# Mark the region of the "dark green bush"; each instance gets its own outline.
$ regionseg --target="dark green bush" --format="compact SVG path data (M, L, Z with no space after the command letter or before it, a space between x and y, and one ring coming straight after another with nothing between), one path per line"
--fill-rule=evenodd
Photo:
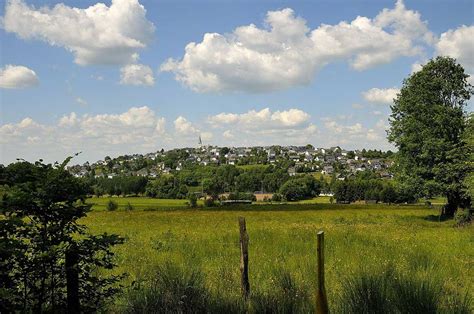
M130 204L132 203L128 202L127 203L125 206L125 210L128 211L134 210L134 207Z
M204 201L204 206L207 207L214 207L216 204L213 198L206 198Z
M276 193L275 192L272 196L271 200L274 202L279 202L283 199L282 198L281 194Z
M192 208L196 208L197 206L197 197L194 193L190 193L188 197L189 202L189 206Z
M233 192L229 194L228 199L229 200L245 200L256 201L256 197L253 193L237 192Z
M114 200L109 200L106 205L107 210L110 211L114 211L118 209L118 205L117 202L113 201Z
M454 217L455 225L459 227L467 225L471 223L472 221L472 214L470 209L458 209L456 212Z

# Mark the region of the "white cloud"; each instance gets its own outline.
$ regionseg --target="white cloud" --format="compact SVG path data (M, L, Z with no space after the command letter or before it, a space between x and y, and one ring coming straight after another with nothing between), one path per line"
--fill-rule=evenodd
M310 122L310 115L302 110L294 108L286 110L281 110L273 111L269 108L265 108L260 110L250 110L244 113L222 113L207 117L207 121L212 128L220 132L222 136L215 141L221 140L223 145L257 145L280 144L305 144L309 142L313 136L317 134L318 130L316 126Z
M88 105L88 102L84 99L80 97L76 97L76 99L75 99L78 104L82 106L84 106Z
M420 62L414 62L416 63L412 64L411 69L411 74L412 74L421 70L423 66L424 65Z
M127 85L136 85L153 86L155 81L152 69L148 66L141 64L130 64L121 68L121 78L120 83Z
M231 132L233 131L227 130L223 132L223 137L227 139L233 139L234 137L233 133Z
M295 15L292 9L287 8L279 11L268 11L262 29L253 24L238 27L230 34L206 33L200 43L191 42L186 47L182 60L170 59L161 66L161 71L169 71L174 73L177 80L198 92L235 91L259 92L286 89L293 86L310 84L317 71L328 63L341 59L347 59L356 70L362 70L391 61L400 56L413 56L423 53L425 44L432 41L432 35L418 13L406 9L402 1L398 1L393 9L385 9L372 19L359 16L351 22L343 21L335 25L323 25L313 30L309 29L304 19Z
M0 156L0 163L7 163L19 158L34 160L42 158L48 161L62 160L66 157L80 151L84 152L78 159L93 161L108 155L113 156L124 154L153 152L163 148L171 148L196 146L199 135L205 144L226 146L261 145L304 145L310 143L320 147L339 145L351 149L355 148L370 147L387 149L391 147L386 140L385 130L388 128L386 119L380 119L372 125L354 121L352 117L342 116L322 119L322 125L318 128L310 119L295 125L283 124L280 119L272 120L272 116L281 117L274 111L264 109L259 111L251 110L245 113L226 113L237 117L235 121L212 120L213 116L203 121L191 121L181 115L174 120L172 131L167 129L165 120L148 107L133 107L123 113L109 114L79 115L73 112L63 116L54 124L41 124L30 118L26 118L17 123L0 124L0 144L3 150ZM255 120L249 120L251 114L258 116ZM256 125L248 121L257 121Z
M474 26L466 26L464 25L454 30L450 30L442 34L441 35L439 40L436 45L436 51L438 55L450 56L456 58L459 63L464 66L468 73L474 73Z
M192 123L182 116L180 116L174 121L174 125L176 132L182 135L194 135L199 134L200 131L195 127L194 127Z
M399 93L399 89L395 88L380 89L378 88L373 88L369 90L362 93L363 96L365 100L371 103L376 104L381 104L388 105L393 103L393 99L397 97L397 93Z
M73 112L69 115L65 115L61 117L59 121L58 126L63 127L71 127L77 125L77 124L79 121L75 112Z
M386 130L388 127L386 120L382 119L378 120L371 128L359 122L353 123L341 123L340 119L327 117L322 119L324 123L325 128L322 132L322 136L324 139L327 146L331 146L338 145L349 148L375 147L385 149L393 149L386 140Z
M17 88L25 88L34 86L38 85L39 81L36 73L32 70L24 66L14 65L7 65L0 69L0 88L12 89Z
M51 8L45 7L37 8L28 5L21 0L8 0L5 7L5 14L3 18L3 27L5 31L14 33L24 39L37 39L47 42L51 45L63 47L73 53L76 63L81 65L96 64L125 64L136 61L138 57L138 51L146 47L151 40L155 29L154 25L146 19L146 9L136 0L113 0L109 7L102 3L98 3L85 9L70 7L61 3Z
M60 118L56 124L48 125L38 123L30 118L26 118L18 123L11 123L0 126L0 141L3 151L0 157L0 162L11 161L19 157L34 160L41 158L52 161L60 160L69 155L83 150L86 159L102 158L107 155L137 153L155 151L169 142L169 136L166 132L166 122L164 118L158 116L148 107L133 107L125 112L118 114L78 115L73 112Z
M310 115L302 110L293 108L288 110L272 112L269 108L265 108L259 111L253 110L241 114L229 113L222 113L208 117L208 121L214 126L218 125L233 124L237 123L248 128L264 128L268 127L275 128L296 127L300 126L308 121L310 117Z

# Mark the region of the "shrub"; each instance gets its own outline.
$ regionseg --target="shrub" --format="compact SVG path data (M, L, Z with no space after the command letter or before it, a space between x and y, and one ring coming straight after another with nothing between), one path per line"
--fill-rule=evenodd
M472 214L470 209L458 209L456 212L454 217L455 225L459 227L467 225L471 223L472 221Z
M70 156L61 164L44 164L40 161L34 163L22 162L11 164L0 173L1 180L9 186L2 198L0 206L4 214L0 221L0 313L57 313L64 312L68 306L73 306L77 312L86 313L102 312L106 304L119 290L120 286L117 282L123 277L103 272L102 269L111 270L115 267L112 246L123 243L123 239L116 235L107 233L94 235L89 232L86 226L78 221L87 215L91 205L84 204L87 190L82 182L72 176L66 169ZM71 282L77 287L79 305L71 303L70 294ZM69 265L74 266L75 279L68 275L70 271Z
M125 210L129 211L134 210L134 207L130 204L132 203L128 202L127 203L125 206Z
M106 207L108 211L114 211L118 209L118 205L117 202L113 201L114 200L109 200L107 203Z
M278 202L279 202L283 199L282 198L281 194L275 193L272 196L271 201Z
M188 197L189 201L189 206L192 208L196 208L197 206L197 197L194 193L190 193Z
M256 196L252 193L236 192L232 192L234 193L230 193L228 197L228 200L245 200L256 201Z
M214 207L216 205L214 199L210 198L206 198L204 201L205 208L206 207Z
M320 182L315 180L314 176L306 176L302 177L299 177L289 180L282 185L279 191L280 194L282 194L282 197L288 201L295 201L310 198L319 195L321 189Z

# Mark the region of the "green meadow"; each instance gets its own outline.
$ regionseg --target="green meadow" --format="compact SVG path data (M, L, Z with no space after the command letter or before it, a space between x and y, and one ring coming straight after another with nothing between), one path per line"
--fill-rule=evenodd
M97 211L101 211L106 210L106 206L109 200L115 201L118 205L120 209L125 207L129 203L137 210L151 210L160 209L183 208L188 208L188 200L172 199L159 199L143 197L93 197L87 199L86 203L92 205L92 210Z
M250 312L305 312L314 310L316 289L316 233L321 230L325 231L326 251L326 287L330 309L336 312L342 311L350 299L354 299L361 279L378 286L374 290L386 289L383 282L392 282L401 306L409 301L402 301L411 297L430 299L431 294L436 294L437 312L468 312L472 310L474 267L474 226L455 228L452 220L442 221L438 220L439 208L430 208L422 204L407 206L369 204L336 205L323 202L319 204L293 204L223 207L212 209L185 209L185 201L161 201L146 199L116 198L120 205L132 200L135 211L116 210L112 212L104 211L106 199L91 199L95 209L82 221L94 232L116 233L126 238L126 242L115 249L118 267L113 272L128 274L123 283L126 287L123 294L111 306L114 311L141 312L134 306L140 303L141 311L162 310L169 300L153 305L143 296L161 297L167 294L155 286L157 282L169 286L169 282L185 281L182 286L198 286L199 299L205 291L207 301L191 299L192 291L175 289L178 295L184 294L190 300L178 302L202 302L208 310L239 312L247 305ZM240 255L238 219L241 215L246 218L249 237L249 268L252 299L245 306L240 296ZM176 277L163 279L164 270L174 272ZM274 305L284 299L288 301L282 305ZM364 274L372 276L366 280ZM408 293L406 287L412 287Z

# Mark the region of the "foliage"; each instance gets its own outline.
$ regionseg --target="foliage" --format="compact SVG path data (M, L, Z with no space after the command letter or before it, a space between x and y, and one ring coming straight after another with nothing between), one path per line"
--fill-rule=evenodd
M144 177L134 176L118 176L111 178L102 178L96 179L88 183L91 185L93 193L98 196L105 195L126 195L135 194L133 195L144 194L148 179Z
M234 192L232 193L230 193L228 197L228 200L245 200L256 201L256 196L252 193Z
M99 310L117 291L116 283L122 276L102 276L100 269L110 269L114 268L111 246L122 243L123 239L115 235L90 235L85 226L78 223L78 219L85 217L91 206L83 204L87 188L64 169L69 159L61 164L44 164L40 161L33 164L21 161L3 168L0 174L0 180L7 188L0 204L4 216L0 221L0 312L58 312L66 308L66 279L65 258L66 252L76 251L78 255L79 291L81 310L87 312Z
M311 198L319 195L321 188L318 181L312 176L304 176L290 179L282 185L279 191L283 198L289 201L293 201Z
M161 198L184 199L187 197L188 191L186 185L182 183L174 176L162 176L154 180L149 181L146 187L146 195L150 197Z
M468 118L464 138L467 144L466 149L469 155L468 162L469 167L469 171L466 175L465 179L464 184L466 188L466 197L471 197L469 198L474 199L474 113L471 112Z
M473 87L467 81L468 76L462 67L454 59L447 57L438 57L428 62L420 71L414 73L404 81L400 92L391 107L392 111L388 136L389 141L398 148L396 169L399 179L411 178L410 185L420 192L420 196L429 197L438 193L442 193L447 196L448 203L445 209L446 214L453 215L458 207L469 207L470 199L463 194L465 176L469 172L468 157L465 140L463 139L467 118L464 109L473 92Z
M282 195L278 193L274 193L272 196L271 200L274 202L280 202L282 199Z
M405 187L400 185L395 185L393 182L376 178L353 177L342 181L338 181L335 183L334 194L334 198L340 203L348 203L362 200L389 203L413 203L416 201L415 192L410 190L405 189Z
M463 226L469 225L472 221L472 215L473 217L472 210L470 209L461 209L463 210L458 210L455 214L454 219L456 226L460 227Z
M216 206L215 200L212 198L206 198L204 201L204 206L207 207L212 207Z
M134 209L133 205L129 202L127 202L127 204L125 206L125 210L128 211L134 210Z
M109 200L107 203L106 207L108 211L114 211L118 209L118 205L117 202L113 201L114 200Z
M191 208L196 208L197 206L197 197L194 193L190 193L188 197L189 203Z

